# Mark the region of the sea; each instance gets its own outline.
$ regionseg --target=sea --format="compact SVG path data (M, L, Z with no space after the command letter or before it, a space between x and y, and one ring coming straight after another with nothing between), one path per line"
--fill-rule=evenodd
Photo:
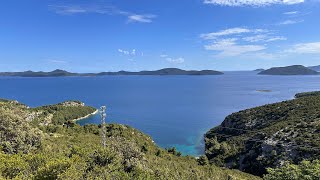
M320 76L275 76L257 75L257 72L249 71L227 72L223 75L203 76L111 76L89 77L64 77L32 78L10 77L0 77L0 98L13 99L32 107L53 104L68 100L79 100L90 106L97 108L103 105L107 106L107 123L117 123L129 125L151 136L156 144L164 148L175 147L184 155L198 156L204 153L204 145L203 136L210 129L220 124L227 115L245 109L272 103L293 99L296 93L301 92L320 90ZM100 118L98 114L77 122L81 125L100 123Z

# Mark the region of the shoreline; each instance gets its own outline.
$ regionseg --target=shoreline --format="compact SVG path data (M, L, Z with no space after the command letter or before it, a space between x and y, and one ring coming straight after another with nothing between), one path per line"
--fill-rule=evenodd
M91 116L95 115L100 111L98 109L92 113L89 114L85 116L75 119L71 120L75 122L81 120L88 118Z

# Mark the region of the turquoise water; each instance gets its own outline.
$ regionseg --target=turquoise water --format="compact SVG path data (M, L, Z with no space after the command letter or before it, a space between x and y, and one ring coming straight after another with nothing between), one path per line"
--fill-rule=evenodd
M216 76L116 76L94 77L73 77L51 78L20 78L4 77L0 78L0 98L15 99L32 107L57 103L66 100L81 100L87 104L98 108L102 105L106 105L108 114L107 121L118 123L127 124L136 128L151 136L157 144L163 147L175 147L184 154L198 155L203 153L203 134L212 127L219 125L228 114L244 109L270 103L291 99L296 92L320 90L320 76L260 76L253 72L226 72L226 75ZM94 116L78 122L82 125L89 123L99 123L99 116ZM260 92L256 90L271 90L271 92Z

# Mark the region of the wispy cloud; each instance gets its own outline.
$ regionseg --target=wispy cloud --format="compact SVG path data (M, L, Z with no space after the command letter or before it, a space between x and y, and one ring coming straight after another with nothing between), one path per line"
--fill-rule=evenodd
M299 43L294 45L289 49L284 52L290 53L307 54L320 54L320 42L311 42L307 43Z
M121 10L113 6L101 5L49 5L49 9L60 15L70 15L83 14L87 14L92 13L97 14L118 15L127 17L127 21L130 22L150 23L158 16L151 14L145 14L147 15L141 14L133 13Z
M304 22L304 20L286 20L284 21L277 24L279 25L290 25Z
M260 35L250 36L242 38L244 41L251 42L270 42L283 40L287 40L287 38L282 36L272 36L264 34L258 34Z
M168 56L170 55L165 54L161 54L160 57L167 61L167 62L175 64L181 64L185 62L185 59L182 57L175 58Z
M180 64L184 63L185 61L185 59L181 57L177 58L166 58L167 61L171 63Z
M204 0L205 5L206 4L209 4L225 6L255 6L257 7L264 6L277 5L275 4L282 5L290 5L302 3L305 1L303 0Z
M137 49L128 50L120 49L120 48L117 50L120 55L121 56L126 58L130 61L134 61L136 58L143 57L144 55L144 53L136 50Z
M237 56L256 57L260 58L264 56L270 59L275 57L265 51L268 49L268 43L276 41L283 41L288 39L286 37L277 35L275 31L270 30L266 29L252 28L246 28L236 27L210 33L200 35L200 39L201 38L208 43L203 46L205 50L213 51L216 53L215 57L228 57Z
M223 39L216 41L211 44L207 45L205 45L205 49L219 52L218 56L222 57L231 56L235 56L240 55L251 52L257 52L265 49L267 48L263 45L249 45L245 44L245 45L236 43L237 39L235 38L232 38L228 39Z
M149 23L153 22L153 19L157 17L154 15L139 15L135 14L133 15L129 15L128 17L128 21L131 22L138 22L145 23Z
M50 10L51 10L58 14L62 15L66 15L81 14L88 13L105 14L117 14L121 12L115 8L111 6L107 6L91 5L49 5Z
M122 54L122 55L126 55L135 56L139 54L137 52L136 49L128 50L118 49L118 52ZM142 55L140 56L143 56L143 52L139 53Z
M295 15L299 13L299 11L291 11L283 13L285 15Z
M249 33L256 33L267 32L267 30L261 29L250 29L237 27L235 28L225 29L225 30L214 32L202 34L200 36L201 38L206 40L215 39L221 36L225 36L238 34Z

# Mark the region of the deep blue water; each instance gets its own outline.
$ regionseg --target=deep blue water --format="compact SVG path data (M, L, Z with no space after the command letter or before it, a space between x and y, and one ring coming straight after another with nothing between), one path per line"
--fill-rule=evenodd
M219 125L228 114L247 108L285 100L292 99L296 92L320 90L320 76L260 76L253 72L228 72L220 76L116 76L94 77L73 77L51 78L20 78L4 77L0 78L0 98L14 99L33 107L43 105L57 103L66 100L80 100L91 106L98 107L105 104L108 108L108 122L127 124L136 128L152 136L155 142L162 147L175 147L184 154L197 155L203 153L203 134L212 127ZM95 116L78 122L83 125L87 123L100 123L99 116ZM272 92L260 92L256 90L272 90Z

